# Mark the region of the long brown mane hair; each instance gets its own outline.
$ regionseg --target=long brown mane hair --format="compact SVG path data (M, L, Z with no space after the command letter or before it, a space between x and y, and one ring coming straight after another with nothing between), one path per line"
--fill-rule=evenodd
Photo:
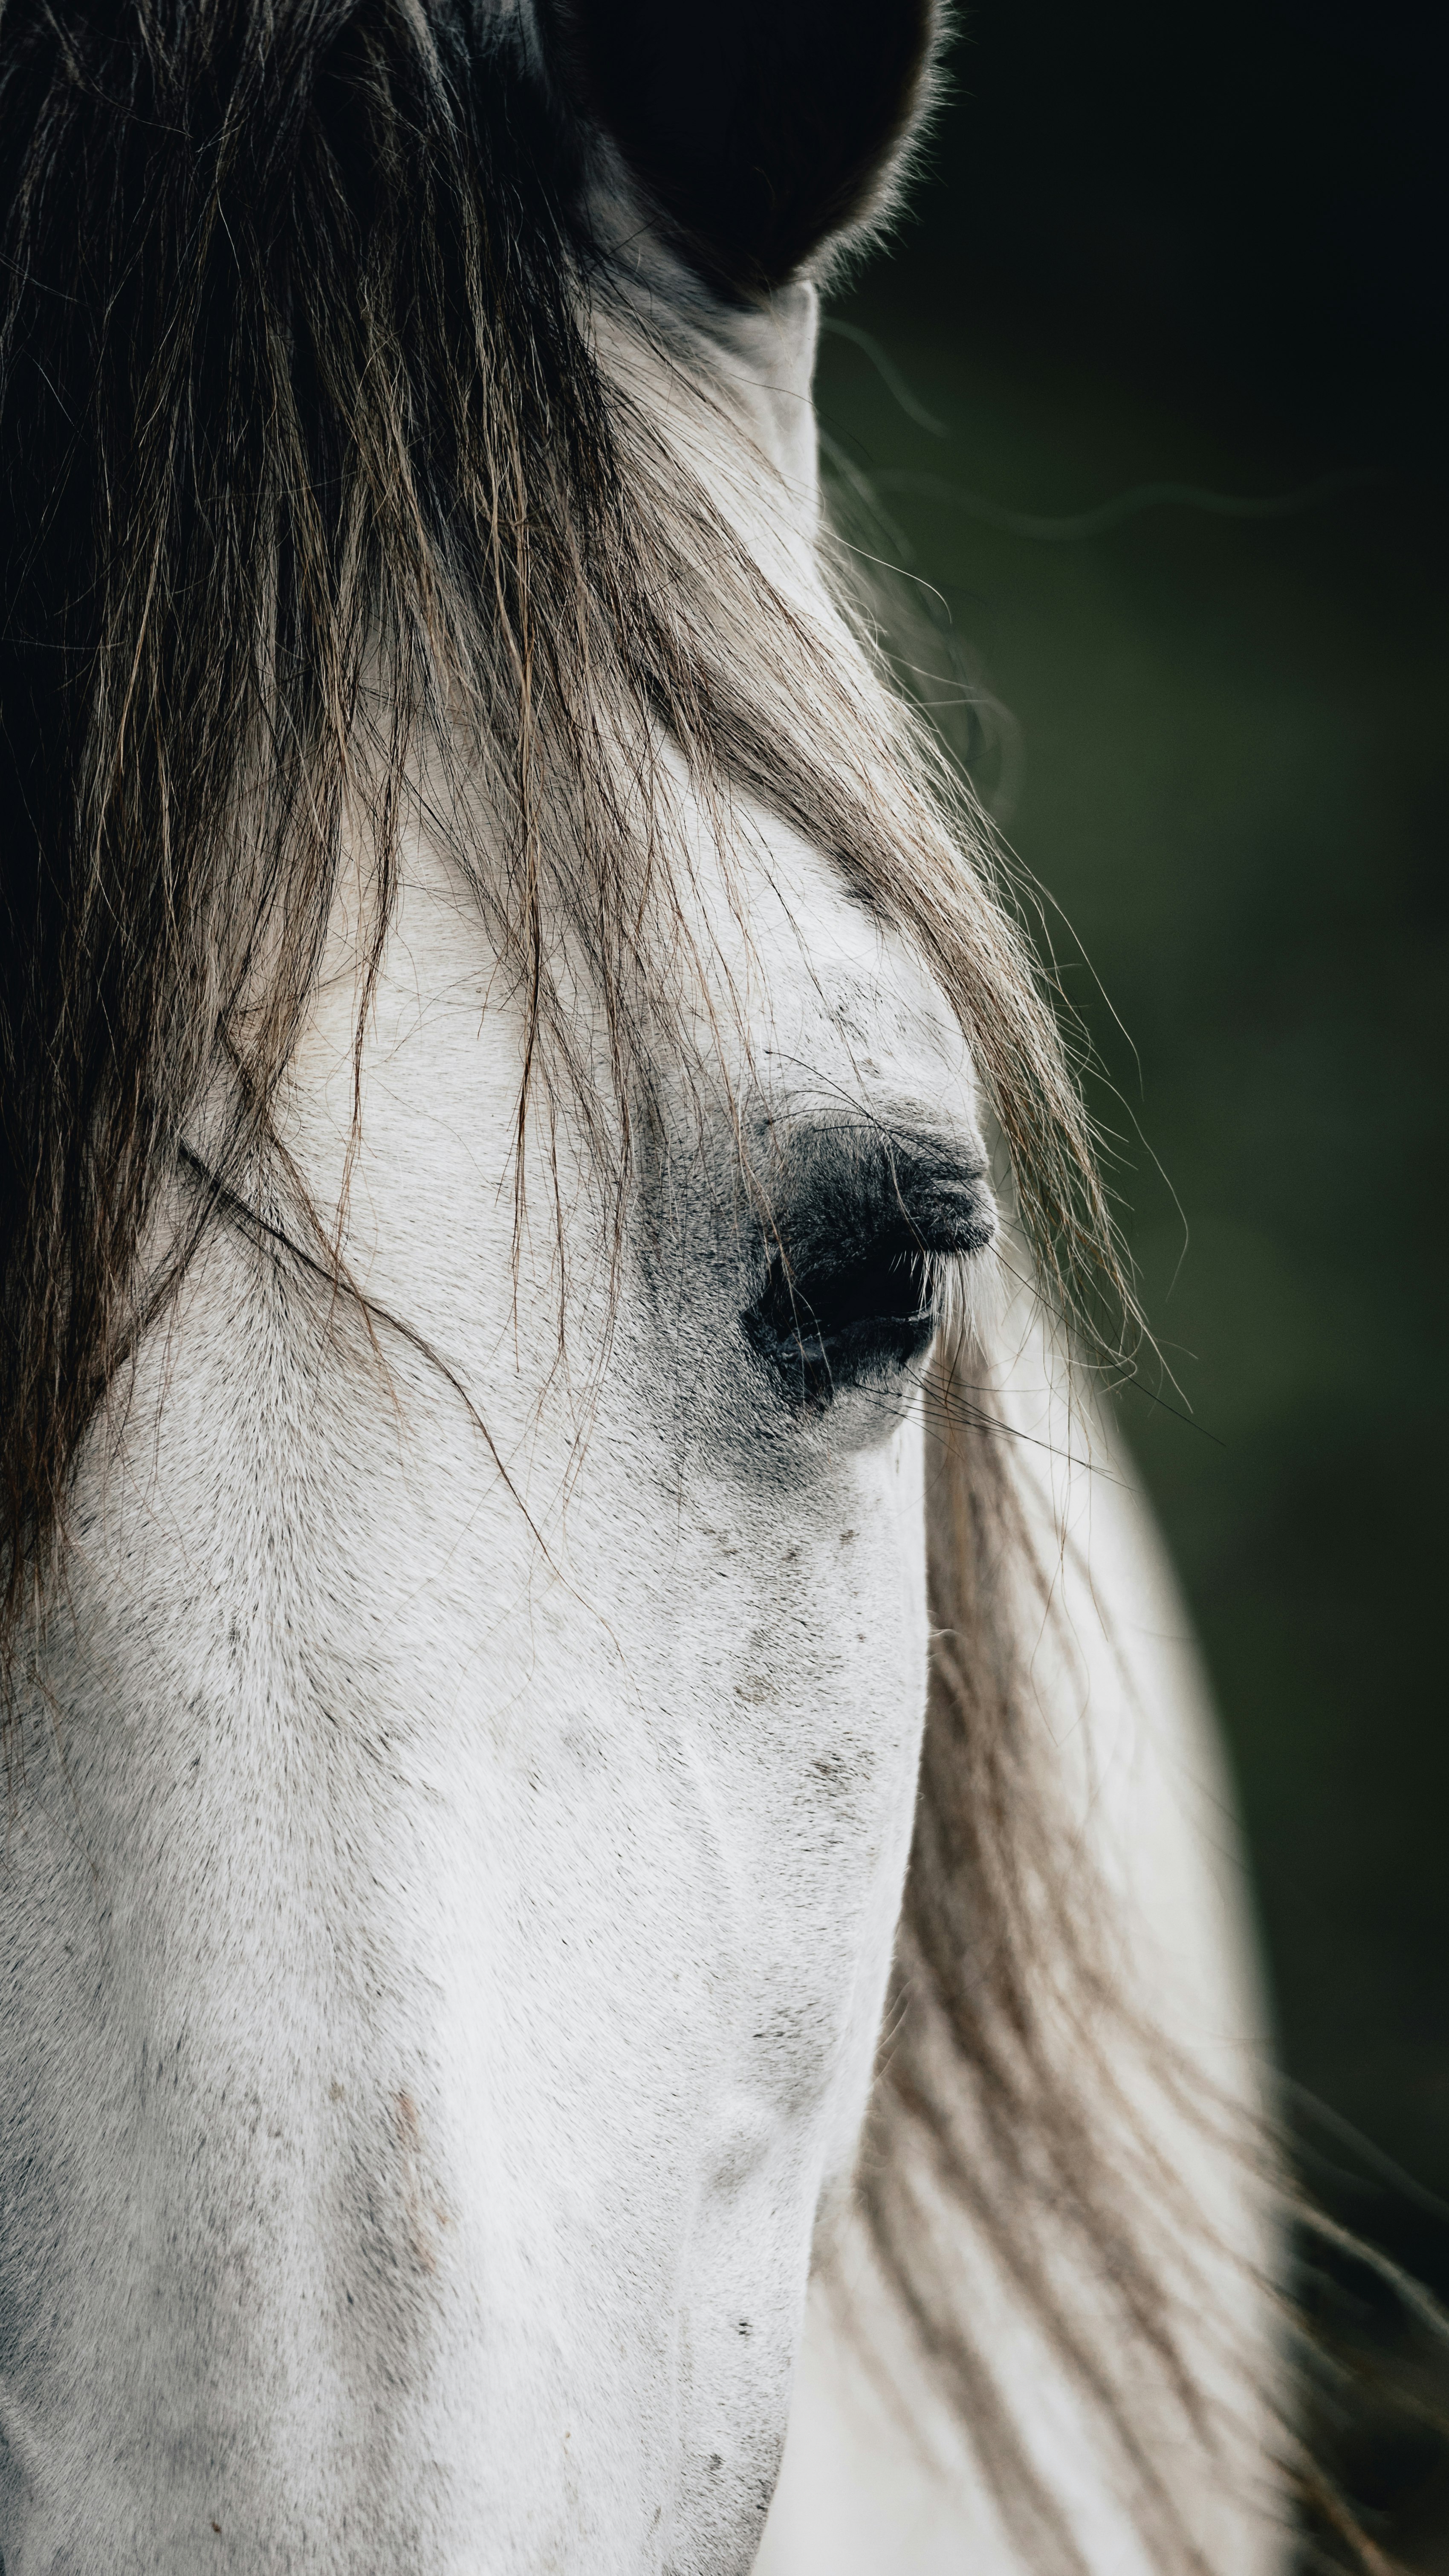
M8 1702L62 1577L68 1493L126 1363L259 1154L320 962L349 818L368 816L370 971L388 935L409 766L420 756L489 818L500 861L471 879L531 1017L519 1123L568 1090L623 1203L637 1103L674 1011L661 961L676 917L658 748L667 741L717 808L748 796L789 821L919 947L963 1020L1010 1160L1018 1215L1044 1296L1068 1310L1092 1279L1124 1289L1077 1083L972 798L836 612L788 597L598 353L601 318L695 384L706 383L712 310L764 293L879 200L880 175L919 98L931 33L924 9L740 12L747 39L768 52L767 13L807 65L828 19L840 97L783 134L798 184L767 221L732 188L732 140L717 141L714 193L675 186L654 126L611 137L589 10L522 18L448 0L4 0L0 10L0 830L0 1642ZM966 1352L943 1402L931 1548L939 1645L901 1956L906 2027L886 2074L902 2122L928 2143L966 2224L1020 2250L1053 2231L1100 2292L1101 2330L1196 2402L1145 2228L1112 2178L1113 2149L1032 2010L1035 1947L1047 1936L1093 1980L1077 1930L1030 1914L1050 1820L1023 1745L1007 1560L1022 1556L1010 1475ZM876 2174L865 2200L900 2299L1018 2500L1031 2483L990 2378L901 2194ZM1133 2423L1130 2370L1102 2357L1040 2263L1019 2259L1016 2279L1130 2460L1160 2565L1195 2557ZM587 960L609 1033L615 1100L591 1113L560 973L564 947ZM602 195L649 218L674 286L643 309L595 217ZM1071 2567L1071 2537L1043 2503L1021 2526L1034 2557Z

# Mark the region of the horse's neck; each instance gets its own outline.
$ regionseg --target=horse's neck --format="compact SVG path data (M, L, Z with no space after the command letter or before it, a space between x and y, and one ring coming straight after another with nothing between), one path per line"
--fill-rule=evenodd
M1183 2271L1162 2265L1174 2331L1201 2387L1215 2448L1186 2433L1159 2368L1135 2389L1135 2430L1153 2467L1168 2463L1169 2491L1207 2566L1278 2576L1287 2561L1276 2489L1267 2473L1278 2327L1270 2283L1278 2266L1260 2131L1264 2014L1229 1786L1185 1607L1120 1441L1050 1348L1033 1301L1020 1295L999 1322L998 1393L1013 1439L1015 1476L1052 1606L1029 1584L1017 1609L1032 1674L1032 1749L1067 1802L1069 1869L1116 1978L1110 2077L1082 2074L1103 2138L1120 2131L1126 2108L1142 2125L1127 2141L1150 2188L1176 2187ZM916 2215L984 2366L969 2415L904 2319L862 2216L848 2211L824 2251L802 2350L785 2461L758 2576L870 2576L901 2564L915 2576L1008 2576L1048 2563L1084 2576L1146 2576L1161 2560L1133 2514L1140 2488L1082 2373L1033 2316L1009 2257L924 2158L916 2177ZM1016 2209L1085 2317L1087 2363L1116 2368L1121 2324L1099 2281L1073 2284L1074 2249L1053 2239L1050 2211ZM958 2070L964 2136L979 2115L972 2067ZM1059 1961L1046 1954L1034 1964L1044 2009ZM992 2453L1007 2463L1004 2494L982 2472ZM1022 2467L1041 2484L1039 2498L1023 2493Z

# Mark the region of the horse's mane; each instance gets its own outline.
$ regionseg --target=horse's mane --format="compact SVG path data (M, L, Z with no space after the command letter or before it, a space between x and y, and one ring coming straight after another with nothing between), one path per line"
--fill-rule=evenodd
M1 758L5 839L0 920L0 1652L12 1693L63 1578L67 1502L82 1446L214 1218L270 1149L273 1112L318 969L348 834L364 816L371 976L389 931L403 815L422 763L530 1020L519 1127L567 1093L622 1208L652 1067L689 1042L677 971L683 907L669 821L669 747L715 814L751 799L796 828L918 946L960 1015L1010 1159L1017 1212L1044 1297L1067 1313L1097 1286L1127 1295L1079 1089L978 808L841 611L775 577L600 354L599 325L708 397L708 298L641 301L590 217L598 158L512 30L461 0L128 0L58 13L46 0L6 0L0 19ZM1030 2005L1035 1944L1092 1982L1079 1927L1032 1912L1050 1821L1023 1747L1007 1562L1024 1561L1007 1451L975 1410L957 1403L932 1499L937 1662L901 1959L912 2001L884 2081L897 2133L923 2139L968 2225L1020 2246L1065 2234L1117 2337L1195 2399L1148 2228L1112 2182L1113 2141ZM990 2375L888 2159L869 2165L865 2201L889 2273L954 2397L988 2421ZM1025 2260L1017 2282L1127 2457L1142 2467L1127 2371L1092 2356L1047 2264ZM568 1004L564 955L586 961L607 1030L614 1098L596 1106ZM1193 2557L1160 2481L1137 2480L1160 2566ZM995 2465L1018 2493L1026 2473L999 2404ZM494 857L470 858L481 815ZM1043 2518L1031 2546L1066 2549Z

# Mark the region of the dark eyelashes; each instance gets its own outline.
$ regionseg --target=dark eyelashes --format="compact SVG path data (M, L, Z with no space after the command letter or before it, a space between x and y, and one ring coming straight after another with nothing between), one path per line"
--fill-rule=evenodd
M815 1228L792 1260L788 1244L775 1245L768 1258L762 1285L741 1319L746 1339L793 1407L819 1410L842 1388L897 1375L925 1353L937 1324L932 1255L967 1256L988 1246L994 1230L989 1209L974 1181L968 1191L952 1191L948 1206L936 1205L925 1224L916 1222L898 1202L886 1222L843 1222L826 1238Z
M763 1290L741 1319L746 1337L793 1403L820 1406L843 1384L906 1365L926 1347L934 1330L935 1312L925 1304L924 1266L918 1254L902 1250L888 1256L873 1253L830 1270L792 1277L781 1255L772 1258Z

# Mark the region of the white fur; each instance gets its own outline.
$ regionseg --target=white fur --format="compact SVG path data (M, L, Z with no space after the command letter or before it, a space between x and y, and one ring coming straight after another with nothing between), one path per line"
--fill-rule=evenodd
M813 1424L766 1419L742 1361L729 1260L626 1249L613 1299L607 1215L572 1120L535 1134L518 1241L511 1156L522 1026L477 912L442 853L417 829L368 1032L344 1245L377 1337L244 1228L215 1231L86 1459L65 1608L27 1727L3 1874L0 2556L7 2576L191 2576L199 2567L352 2576L745 2576L774 2488L818 2211L848 2176L867 2091L909 1834L927 1652L919 1413L862 1399ZM971 1071L943 1000L808 852L759 819L732 862L746 938L699 829L699 939L745 1006L707 1097L679 1102L679 1157L700 1205L726 1205L731 1102L787 1121L836 1103L878 1120L925 1112L971 1147ZM344 923L295 1067L282 1124L318 1206L337 1210L348 1167L356 965ZM806 519L814 504L805 401L814 301L806 289L732 348L752 433ZM770 2569L936 2567L884 2543L824 2557L807 2439ZM831 2486L843 2476L817 2346L806 2388ZM1217 1977L1219 1924L1208 1895L1188 1903L1184 1939ZM1112 1588L1136 1582L1135 1542L1113 1546ZM568 1266L558 1268L552 1151Z

